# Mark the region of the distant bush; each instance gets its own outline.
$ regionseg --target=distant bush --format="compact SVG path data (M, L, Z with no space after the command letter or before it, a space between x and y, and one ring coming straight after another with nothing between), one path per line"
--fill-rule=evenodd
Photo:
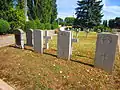
M112 32L112 29L108 27L102 26L104 25L98 25L100 26L96 26L93 28L95 32Z
M49 23L45 23L45 29L50 30L51 28L51 24Z
M8 33L8 32L10 28L10 26L8 22L4 20L0 19L0 34L4 34Z

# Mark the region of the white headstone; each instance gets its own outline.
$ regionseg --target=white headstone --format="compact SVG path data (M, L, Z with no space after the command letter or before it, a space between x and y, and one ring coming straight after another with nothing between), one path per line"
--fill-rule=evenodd
M41 30L35 30L33 31L34 41L34 50L39 53L43 54L43 31Z
M115 58L116 48L118 39L118 35L112 34L98 34L96 45L95 62L94 61L95 67L96 67L100 68L106 71L107 72L111 73L112 71L113 66Z
M58 53L57 53L59 58L67 59L70 60L71 52L71 45L72 47L71 43L72 45L71 40L71 34L72 36L71 31L60 31L58 34L58 38L57 43Z
M45 43L45 49L49 49L49 42L48 44L49 39L53 39L52 38L51 36L47 36L49 35L49 31L45 31L45 37L44 35Z

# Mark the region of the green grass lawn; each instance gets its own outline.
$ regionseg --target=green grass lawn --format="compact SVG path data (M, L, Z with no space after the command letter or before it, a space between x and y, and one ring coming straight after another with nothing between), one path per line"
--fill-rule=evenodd
M78 36L79 42L77 43L73 43L73 53L70 61L68 61L61 59L57 58L56 54L57 50L56 45L57 40L55 36L50 42L50 49L48 50L44 50L44 54L42 56L38 53L33 52L32 48L26 46L26 50L23 50L12 47L5 47L0 49L0 78L7 82L8 83L12 86L16 88L16 90L116 90L120 89L120 54L117 52L114 68L112 75L110 75L102 70L94 67L94 61L96 38L96 33L89 33L89 34L88 38L85 37L85 33L84 32L80 32ZM76 39L75 35L74 36Z

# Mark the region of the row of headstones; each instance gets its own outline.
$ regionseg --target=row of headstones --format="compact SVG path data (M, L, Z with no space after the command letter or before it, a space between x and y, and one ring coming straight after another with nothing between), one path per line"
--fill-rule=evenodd
M101 68L110 73L111 73L113 68L115 57L116 50L118 39L118 35L114 34L98 34L97 38L96 47L95 57L95 61L94 63L95 67ZM77 39L73 39L73 35L72 35L71 31L61 31L58 33L57 40L57 56L60 58L66 59L70 60L70 58L72 54L72 44L73 42L77 42ZM27 43L30 47L31 46L33 45L34 51L43 54L43 39L45 39L45 45L47 50L49 48L48 44L48 40L52 38L49 35L48 37L48 32L47 30L44 37L43 32L42 30L37 30L31 31L33 30L28 30L26 34L27 38ZM21 45L23 38L21 34L21 36ZM22 35L23 32L20 30Z

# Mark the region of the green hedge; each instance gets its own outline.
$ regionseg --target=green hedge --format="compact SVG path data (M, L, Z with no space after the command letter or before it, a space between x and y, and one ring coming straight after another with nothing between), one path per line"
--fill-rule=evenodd
M8 22L2 19L0 19L0 34L7 34L9 32L10 26Z

